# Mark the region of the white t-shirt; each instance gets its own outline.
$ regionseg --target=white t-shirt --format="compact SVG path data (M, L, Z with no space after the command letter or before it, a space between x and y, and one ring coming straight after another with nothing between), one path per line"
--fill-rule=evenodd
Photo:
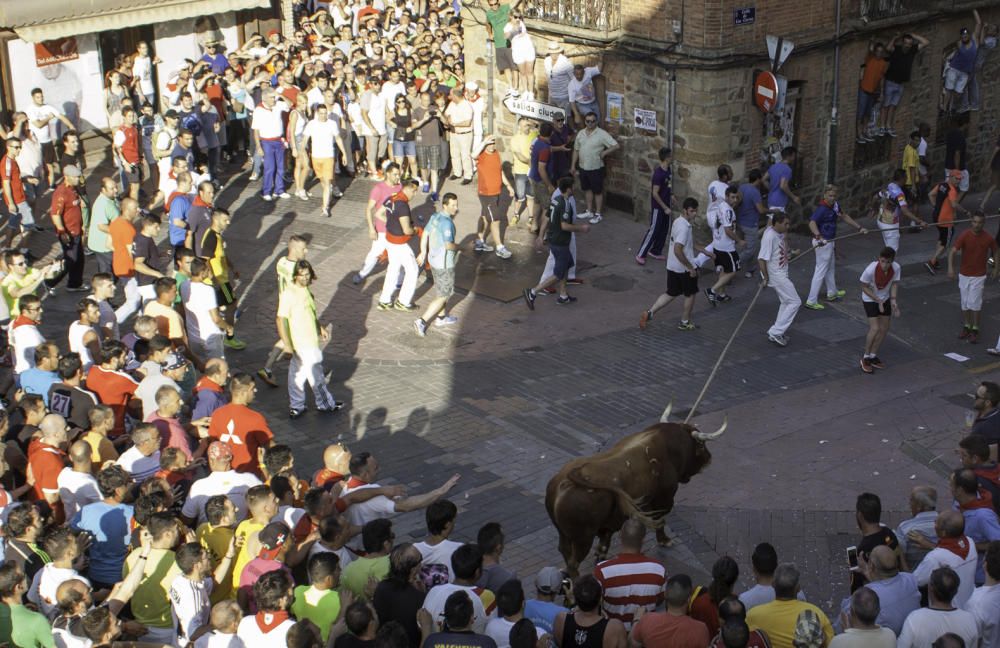
M40 610L51 622L59 613L58 603L56 595L58 587L66 581L76 579L85 583L88 587L91 585L89 580L80 575L73 568L60 568L51 563L47 563L35 574L27 595L28 600L39 605Z
M215 471L193 483L181 512L184 517L191 518L197 518L197 526L206 521L205 512L205 505L208 499L217 495L224 495L233 502L236 509L237 519L242 519L247 516L246 492L252 487L262 483L253 473L240 473L233 470L227 471Z
M786 241L784 235L779 233L772 227L767 227L761 239L758 260L766 262L769 276L774 275L787 276L789 256Z
M181 295L186 313L185 321L188 337L203 343L214 336L221 336L223 332L212 318L211 311L218 308L218 304L215 290L212 286L196 281L188 281L181 285Z
M280 505L275 515L272 517L271 522L281 522L287 525L289 528L294 529L305 513L304 509L286 505Z
M141 93L148 96L154 94L155 88L152 79L152 65L151 58L147 56L143 57L136 56L133 62L132 71L133 77L138 78Z
M78 510L90 503L99 501L102 499L97 480L89 473L83 473L75 471L70 467L66 467L60 473L57 478L60 499L64 507L67 520L71 520Z
M312 157L322 159L330 159L335 157L335 140L340 134L340 129L336 120L328 118L325 122L317 119L312 120L305 126L304 136L309 137L312 144Z
M78 320L71 322L68 333L68 342L70 351L79 354L84 374L89 371L90 367L94 364L94 358L92 358L89 347L86 345L85 340L88 332L92 332L97 336L97 331L91 326L83 323Z
M286 644L286 636L291 627L295 625L295 621L288 619L284 620L270 631L266 633L260 628L254 614L245 617L240 621L237 631L237 635L246 648L283 648ZM272 615L264 613L265 618Z
M568 100L568 88L570 81L573 77L574 64L566 57L560 53L553 64L551 56L547 56L544 60L544 66L549 79L549 97L551 101Z
M15 360L14 373L19 374L35 366L35 347L45 341L37 326L24 324L12 328L10 334L11 343L14 348Z
M690 222L683 216L675 219L670 232L670 238L667 259L667 269L672 272L685 273L689 271L687 267L680 262L675 252L675 245L680 242L688 262L693 264L694 258L694 248L692 228Z
M308 108L311 113L317 106L324 103L324 91L317 86L315 86L306 92Z
M347 509L346 514L351 524L361 526L375 519L388 518L396 513L395 502L381 494L367 501L353 504ZM358 490L369 488L378 488L379 484L366 484L352 488L348 487L344 489L342 495Z
M980 637L980 648L1000 648L1000 585L984 585L976 588L964 607L968 611L972 613L977 620Z
M204 634L197 639L194 643L195 648L245 648L244 644L237 634L227 634L218 632L213 630Z
M171 604L171 610L175 631L182 640L181 645L188 643L183 639L188 639L202 626L208 623L211 607L209 598L213 587L213 580L211 576L199 581L193 581L182 575L178 575L173 581L168 592Z
M32 134L39 144L52 143L52 133L53 121L49 121L45 126L39 127L35 126L34 121L42 120L49 116L57 117L61 114L54 108L46 104L40 106L32 103L24 109L29 121L29 127Z
M720 180L716 180L711 182L708 189L709 207L710 208L720 201L724 201L727 187L728 189L728 184Z
M861 629L851 628L845 629L843 633L834 637L827 648L896 648L896 636L892 629L885 627L879 627L874 629Z
M953 569L959 577L960 583L958 591L953 599L952 604L957 607L965 607L966 602L970 599L975 587L975 575L978 562L978 555L975 545L968 536L964 536L964 541L971 546L968 553L964 559L948 549L938 547L930 551L913 571L914 576L921 587L928 585L933 571L939 567L947 566Z
M91 648L94 643L85 637L78 636L65 629L59 628L53 628L52 632L54 644L56 648Z
M724 202L718 203L708 210L707 215L707 221L713 235L713 248L716 251L733 252L736 250L736 241L726 233L726 227L731 228L735 226L735 215L729 204Z
M489 620L486 627L485 634L494 640L498 648L509 648L510 644L510 632L514 625L514 622L509 621L501 617L496 617ZM536 626L536 634L539 639L546 633L543 628Z
M393 107L395 98L406 93L406 85L401 81L393 83L387 81L382 85L381 94L387 107Z
M154 475L160 468L160 451L158 450L148 457L143 456L137 448L133 446L119 457L116 463L130 473L136 483L140 484Z
M975 618L972 613L961 609L945 610L923 608L914 611L907 616L897 642L897 648L926 648L942 635L951 632L956 634L963 639L966 647L973 647L978 646L978 627Z
M435 545L430 545L425 542L414 543L414 547L418 549L422 556L422 563L425 565L443 565L447 568L449 582L454 582L454 576L451 559L452 555L456 549L463 544L446 539Z
M282 114L288 110L287 104L281 101L276 101L273 107L269 109L262 104L254 108L251 124L251 129L258 131L258 136L263 139L275 139L284 137L284 125Z
M591 67L585 68L583 78L579 81L573 75L568 83L568 97L571 102L588 103L593 103L596 99L596 92L592 80L593 76L600 74L599 67Z
M473 587L449 583L435 586L428 591L422 607L430 613L431 617L440 629L444 623L443 616L445 604L449 596L455 592L460 591L466 591L473 603L474 611L474 617L471 630L479 634L484 634L489 617L487 616L481 600Z
M863 272L860 278L861 283L868 285L873 288L874 292L878 298L884 301L889 300L891 293L891 286L900 279L901 268L899 264L893 261L892 265L893 275L884 288L878 288L875 283L875 273L879 263L875 261L869 264ZM873 302L877 301L869 297L866 293L862 292L862 300L865 302Z
M341 569L343 569L354 560L354 556L348 548L342 547L336 550L328 548L319 542L315 542L310 549L308 558L320 553L333 553L337 555L339 559L339 565Z
M178 393L183 393L177 382L162 373L154 375L147 375L138 385L134 393L135 397L140 399L142 403L143 415L143 420L146 420L157 411L156 394L159 389L164 386L171 386L175 388Z
M382 95L373 91L368 91L362 95L361 102L361 107L362 111L367 111L369 120L372 126L378 135L386 134L386 104Z
M776 598L773 586L767 585L756 584L748 590L737 596L748 612L753 607L771 602ZM807 601L804 593L800 590L797 595L798 601Z

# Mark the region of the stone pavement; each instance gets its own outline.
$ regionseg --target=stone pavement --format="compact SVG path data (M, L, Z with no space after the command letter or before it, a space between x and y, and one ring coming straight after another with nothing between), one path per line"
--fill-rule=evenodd
M325 353L335 395L349 404L346 412L330 417L311 412L295 422L287 420L285 390L262 387L258 398L279 440L293 446L303 475L319 467L324 445L337 440L378 455L384 481L406 484L412 493L434 488L456 472L463 476L451 496L460 509L455 537L469 541L485 521L501 521L509 538L504 559L529 581L540 566L562 563L543 503L546 481L567 460L599 451L656 420L668 400L675 403L675 417L684 418L757 286L742 277L731 290L733 301L714 309L698 298L695 333L675 330L679 304L660 312L645 333L637 329L638 316L664 287L665 271L654 260L640 268L631 258L646 225L614 212L579 241L587 285L571 290L581 301L565 308L542 296L534 313L519 300L503 302L472 293L456 295L457 327L432 330L424 340L413 335L411 315L375 310L381 274L356 287L350 281L369 245L362 214L370 182L354 181L328 220L319 214L318 200L261 202L243 175L228 183L218 202L235 212L227 248L242 270L243 314L237 329L249 348L229 356L234 368L252 371L260 366L273 340L276 299L273 266L292 232L311 237L309 257L321 277L314 287L322 320L333 324L333 338ZM904 517L909 489L916 484L936 485L941 507L949 502L942 473L958 462L954 450L975 382L1000 375L985 350L1000 329L993 283L987 291L983 342L976 346L958 342L957 287L942 274L931 278L919 265L933 247L934 233L902 236L902 312L881 355L889 367L871 376L862 375L857 364L866 328L855 278L882 245L877 234L849 239L838 246L838 277L848 291L848 299L821 312L800 311L786 349L768 343L765 333L778 307L773 291L766 290L752 311L693 421L712 430L728 415L729 431L710 445L714 462L681 490L667 524L675 545L659 553L672 573L683 569L705 583L713 561L721 554L734 555L742 566L741 584L750 582L749 555L757 541L772 541L782 558L799 564L809 598L829 611L846 591L845 547L858 540L853 513L855 495L867 489L881 494L888 524ZM478 206L473 187L460 187L461 264L476 264L475 274L528 285L535 282L545 257L535 253L525 229L508 232L512 261L472 252L472 233ZM46 330L62 341L75 299L60 292L46 303ZM422 513L409 513L395 519L399 539L419 539L424 532ZM813 267L810 255L792 267L792 278L804 296ZM952 350L971 357L960 364L941 355Z

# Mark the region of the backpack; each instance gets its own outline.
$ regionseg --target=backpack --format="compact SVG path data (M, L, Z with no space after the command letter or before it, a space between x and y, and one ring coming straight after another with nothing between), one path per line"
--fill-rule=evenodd
M202 124L197 113L190 113L182 118L181 123L181 127L191 132L196 137L202 134Z
M165 127L155 130L152 136L151 145L153 156L157 161L170 156L174 146L175 141L175 137L169 133ZM158 148L157 143L159 141L160 135L165 133L170 136L170 142L167 148L163 149Z

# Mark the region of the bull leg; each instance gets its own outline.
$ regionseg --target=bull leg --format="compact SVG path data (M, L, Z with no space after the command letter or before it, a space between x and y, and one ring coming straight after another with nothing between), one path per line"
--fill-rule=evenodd
M592 536L585 539L579 538L570 541L571 545L570 558L567 559L567 571L571 578L575 580L579 573L579 566L585 559L589 553L593 542Z
M664 528L664 524L660 523L662 524L656 528L656 536L657 542L660 546L665 547L672 546L673 540L665 533Z
M574 580L578 574L579 561L575 559L572 539L561 533L559 535L559 543L558 548L561 555L563 556L566 567L567 574Z
M613 530L607 529L601 529L598 533L598 544L595 555L595 562L601 562L607 557L609 550L613 533Z

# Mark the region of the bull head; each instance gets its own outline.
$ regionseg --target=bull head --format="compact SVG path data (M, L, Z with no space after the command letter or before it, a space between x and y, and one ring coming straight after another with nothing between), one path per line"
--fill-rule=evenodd
M724 433L728 425L728 415L727 415L719 429L711 433L707 433L696 430L692 430L691 435L695 439L703 442L716 439Z

